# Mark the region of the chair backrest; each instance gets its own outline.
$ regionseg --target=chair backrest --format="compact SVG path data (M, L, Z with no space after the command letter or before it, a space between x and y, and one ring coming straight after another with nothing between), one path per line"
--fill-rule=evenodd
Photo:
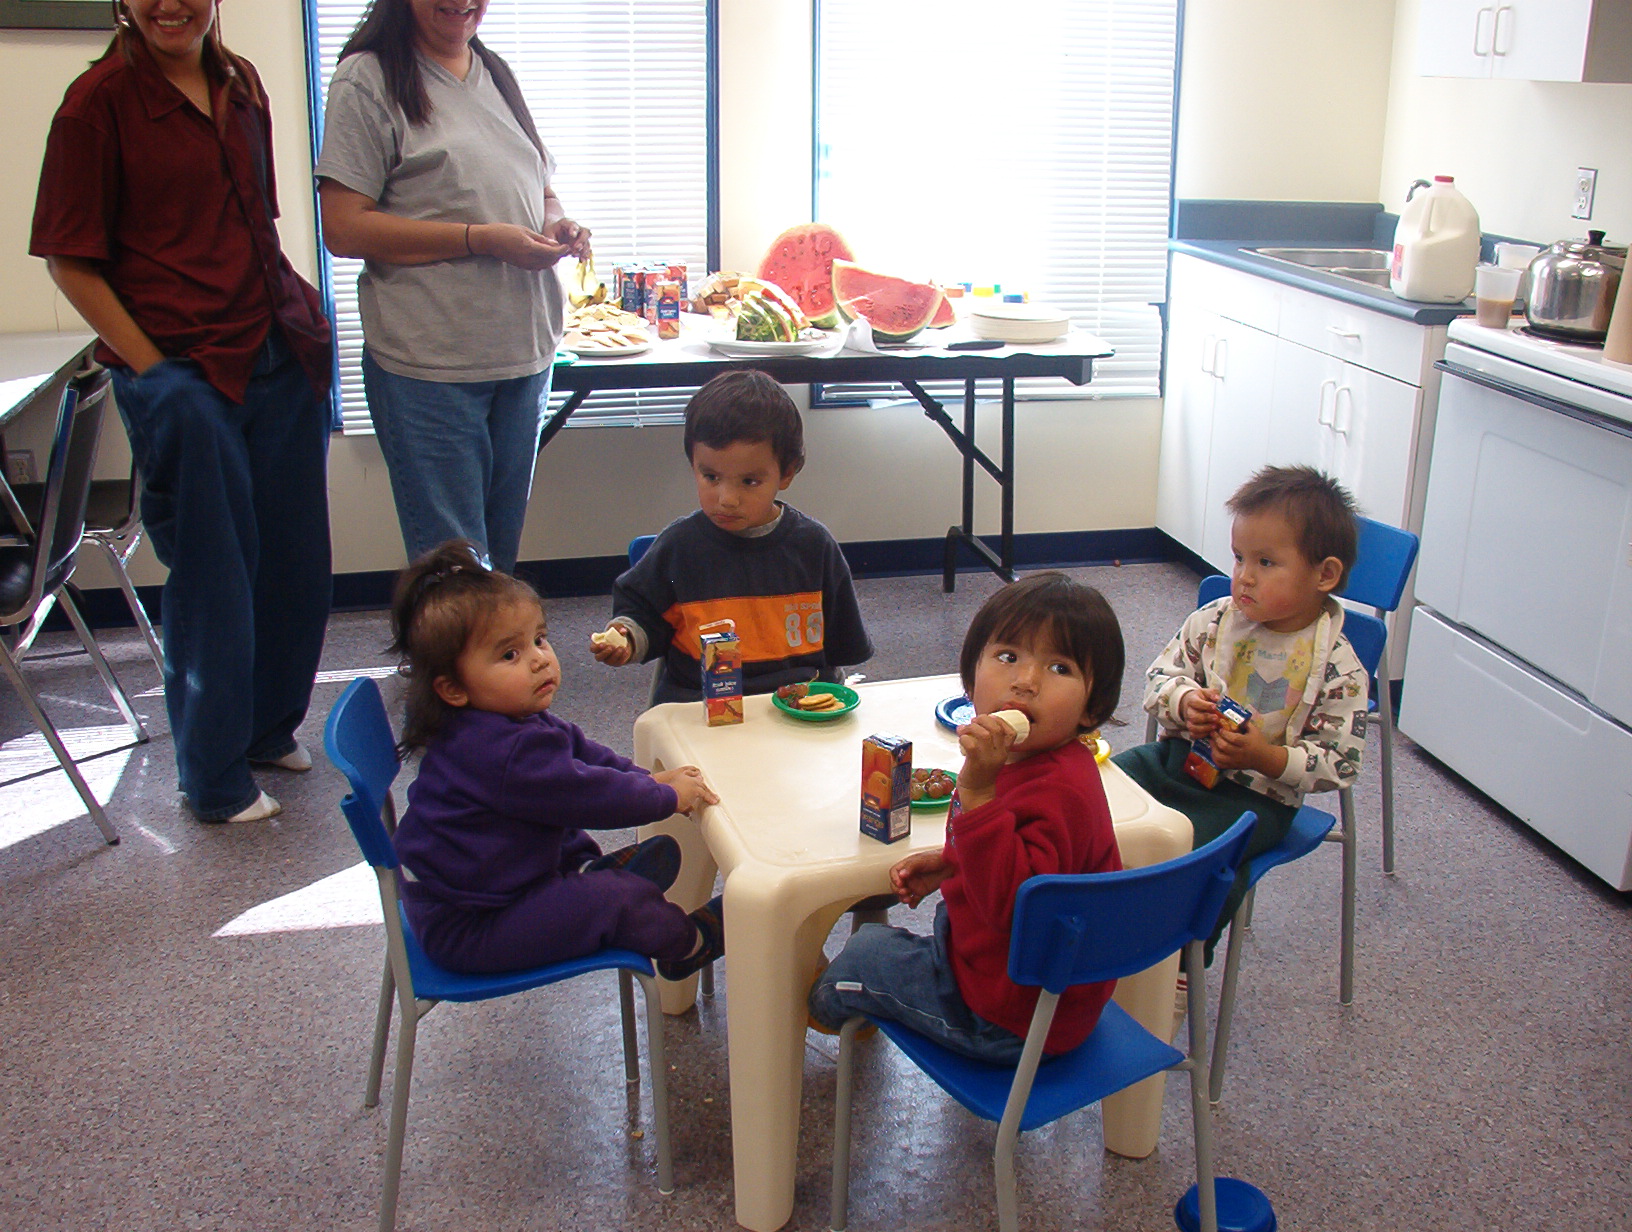
M632 538L628 546L628 561L631 566L637 563L646 553L655 541L656 535L643 535Z
M400 765L389 720L376 682L367 676L352 681L332 708L325 729L325 747L329 757L346 777L353 791L341 801L341 808L368 863L377 869L394 869L399 866L387 824L395 820L390 790Z
M1197 850L1167 862L1143 868L1096 874L1034 876L1022 884L1016 897L1009 964L1009 977L1017 984L1042 987L1055 994L1072 985L1123 977L1147 969L1191 941L1206 938L1215 924L1257 818L1248 811L1220 837Z
M1196 606L1199 608L1215 600L1230 595L1231 581L1227 575L1215 574L1203 578L1198 586Z
M86 507L93 477L110 380L108 370L98 367L74 375L65 387L54 432L34 537L30 592L19 608L7 614L7 624L30 616L45 596L56 593L72 576L85 522Z
M1359 541L1356 559L1346 586L1339 592L1339 596L1386 612L1397 610L1418 552L1419 540L1415 534L1361 515L1357 520L1359 524Z

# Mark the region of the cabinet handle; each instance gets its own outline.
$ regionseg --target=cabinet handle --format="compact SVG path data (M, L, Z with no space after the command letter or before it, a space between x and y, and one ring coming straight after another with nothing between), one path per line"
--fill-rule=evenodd
M1501 37L1504 26L1503 18L1504 14L1512 15L1514 11L1512 5L1500 5L1495 10L1491 44L1491 55L1507 57L1511 50L1511 36L1504 47Z
M1213 361L1213 375L1220 380L1226 379L1226 363L1228 351L1226 338L1219 338L1215 347Z
M1481 33L1484 28L1484 23L1486 15L1494 15L1497 11L1494 5L1478 9L1475 16L1475 27L1473 39L1473 54L1477 57L1483 57L1490 54L1494 47L1495 21L1492 22L1492 35L1490 47L1481 47Z
M1334 404L1338 381L1329 378L1322 381L1319 390L1317 405L1317 420L1320 425L1331 427L1335 413L1329 414L1327 408L1327 394L1329 389L1333 394L1333 400Z
M1200 368L1203 373L1209 375L1215 375L1214 368L1218 339L1210 335L1203 338Z
M1363 338L1360 332L1344 329L1336 325L1328 325L1328 331L1338 337L1353 341L1359 341Z
M1354 399L1352 388L1343 384L1337 388L1333 401L1334 409L1333 430L1346 439L1352 422ZM1343 414L1344 395L1347 395L1348 414Z

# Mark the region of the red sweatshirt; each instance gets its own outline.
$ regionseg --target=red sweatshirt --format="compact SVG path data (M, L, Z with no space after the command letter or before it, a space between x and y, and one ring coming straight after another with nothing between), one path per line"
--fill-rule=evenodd
M1036 1004L1039 989L1014 985L1007 975L1015 897L1021 884L1032 875L1116 871L1122 867L1113 832L1109 808L1094 756L1082 743L1073 740L1055 751L1037 754L1000 769L993 801L950 818L944 852L955 871L941 886L950 926L950 952L957 985L967 1004L982 1017L1024 1038ZM1044 1048L1054 1055L1078 1047L1092 1031L1116 983L1109 981L1070 988L1062 996Z

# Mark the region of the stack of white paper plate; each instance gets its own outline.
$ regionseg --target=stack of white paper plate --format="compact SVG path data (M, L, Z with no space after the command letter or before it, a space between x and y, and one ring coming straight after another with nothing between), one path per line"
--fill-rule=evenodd
M1058 309L1040 303L1014 303L976 299L966 312L966 319L973 333L979 337L1013 343L1038 343L1064 338L1070 327L1070 318Z

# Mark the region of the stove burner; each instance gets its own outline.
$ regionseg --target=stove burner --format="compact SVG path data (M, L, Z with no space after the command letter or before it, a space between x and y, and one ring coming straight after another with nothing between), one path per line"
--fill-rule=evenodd
M1531 325L1517 326L1513 332L1543 341L1570 344L1601 351L1606 343L1604 338L1589 339L1559 331L1553 331Z

